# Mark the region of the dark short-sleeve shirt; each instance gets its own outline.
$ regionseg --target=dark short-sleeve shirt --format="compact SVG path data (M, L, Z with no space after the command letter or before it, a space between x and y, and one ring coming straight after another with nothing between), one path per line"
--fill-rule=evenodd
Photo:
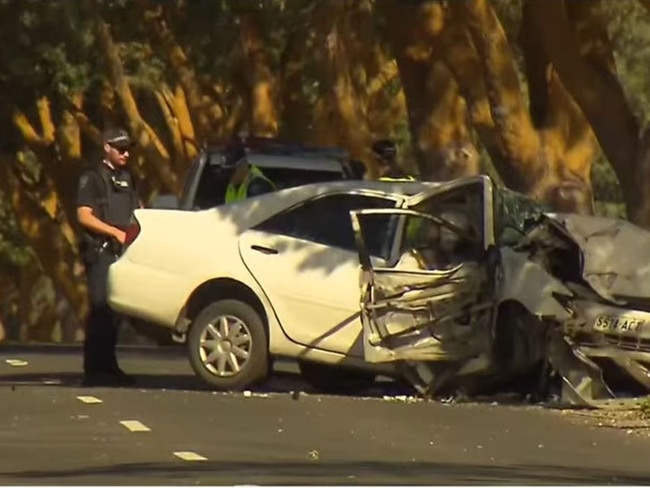
M91 207L94 215L109 224L122 228L127 226L134 210L138 207L138 199L136 190L130 173L123 169L113 170L101 162L94 170L90 169L84 172L79 179L77 194L77 207ZM112 179L124 182L127 186L122 189L111 183Z
M94 213L97 213L97 203L103 196L102 187L104 183L97 171L87 170L80 176L77 191L77 207L91 207Z

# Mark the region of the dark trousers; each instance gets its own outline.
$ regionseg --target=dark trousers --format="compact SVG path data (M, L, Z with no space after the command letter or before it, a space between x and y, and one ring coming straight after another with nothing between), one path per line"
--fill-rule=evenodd
M119 318L107 304L107 280L109 267L117 258L105 251L99 251L89 256L86 260L86 273L90 303L90 312L87 320L85 334L83 366L85 375L93 375L114 372L118 367L115 351L118 336Z

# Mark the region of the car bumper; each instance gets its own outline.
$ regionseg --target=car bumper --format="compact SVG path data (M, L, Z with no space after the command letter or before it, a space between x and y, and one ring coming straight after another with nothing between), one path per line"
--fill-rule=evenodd
M139 264L131 261L123 257L112 265L109 269L107 285L107 300L110 307L117 312L124 315L148 321L169 329L173 328L185 300L185 295L179 292L179 277L168 272Z

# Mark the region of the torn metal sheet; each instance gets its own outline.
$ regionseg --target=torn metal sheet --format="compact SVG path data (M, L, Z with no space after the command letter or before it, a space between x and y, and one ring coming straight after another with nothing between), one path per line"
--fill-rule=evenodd
M553 317L559 320L564 320L571 317L571 313L554 298L554 294L560 294L568 297L573 296L572 292L556 278L551 275L540 264L530 261L528 254L516 252L509 248L502 248L501 253L501 277L498 292L499 301L504 302L510 300L523 304L530 313L536 316Z
M365 360L371 363L394 362L400 375L426 397L452 388L467 394L526 376L525 387L536 389L537 395L560 395L563 403L596 408L626 408L650 394L650 233L625 221L598 217L552 213L526 196L496 187L488 178L413 197L418 206L400 210L362 210L352 214L360 251L361 273L361 301ZM476 235L484 236L484 248L476 253L476 240L465 254L459 250L471 242L458 231L454 237L459 251L449 261L456 264L447 268L434 259L424 260L410 248L407 219L430 219L432 214L444 215L448 209L461 214ZM393 252L386 260L396 266L380 268L373 264L362 242L364 220L379 212L393 215L396 223L401 222L394 242L386 243ZM429 233L430 243L417 251L436 254L435 232Z
M646 300L650 303L650 232L623 220L600 217L568 214L549 214L549 218L555 220L579 247L582 253L583 278L604 298L618 303L624 303L629 299Z

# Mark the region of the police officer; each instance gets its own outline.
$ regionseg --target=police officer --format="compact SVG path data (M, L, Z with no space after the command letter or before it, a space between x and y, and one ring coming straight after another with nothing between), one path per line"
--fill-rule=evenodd
M275 186L271 180L267 178L259 168L249 163L243 142L239 141L237 145L229 151L227 157L232 161L233 173L230 178L225 197L225 203L230 204L247 198L256 196L275 191Z
M134 379L126 374L119 368L115 353L119 324L117 316L107 304L107 279L109 266L116 260L125 241L125 230L131 219L134 209L141 206L131 174L126 168L132 141L123 129L108 129L103 135L103 146L104 154L102 160L84 172L79 179L77 201L77 217L82 230L81 251L85 266L90 302L90 311L86 327L83 364L84 372L83 384L87 386L109 385L128 385L134 383Z
M397 148L394 142L388 139L383 139L374 142L371 149L376 162L379 173L379 181L417 181L414 177L403 172L399 167L397 163Z

